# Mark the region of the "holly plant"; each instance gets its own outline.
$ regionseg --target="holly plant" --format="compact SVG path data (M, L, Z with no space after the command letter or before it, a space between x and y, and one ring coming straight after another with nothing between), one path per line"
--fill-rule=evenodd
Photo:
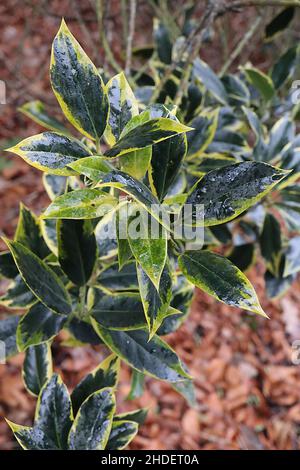
M0 338L5 344L7 357L25 351L23 378L28 391L38 397L33 427L9 424L21 446L28 449L120 449L127 445L137 431L137 425L145 416L145 409L124 415L115 414L115 392L120 359L132 370L131 399L141 393L145 375L168 382L193 405L195 401L192 379L187 368L163 337L179 327L188 314L195 286L227 305L266 317L253 287L243 272L229 259L210 249L206 239L193 245L185 233L178 238L178 220L185 227L202 230L205 236L249 210L290 177L290 171L256 159L242 159L208 171L198 177L194 162L202 135L217 129L219 137L211 150L214 159L225 141L221 136L228 135L225 110L221 111L217 124L217 112L208 110L188 126L178 120L175 105L156 103L146 105L136 98L122 72L104 83L98 70L90 60L63 21L53 43L50 70L52 88L63 112L72 127L49 116L41 102L26 104L22 110L49 130L24 140L9 150L43 172L43 181L51 203L38 217L21 203L18 225L13 240L4 239L9 249L0 256L0 273L11 281L0 302L10 310L0 322ZM111 355L82 381L70 395L60 378L52 372L51 343L62 329L69 335L69 342L78 345L105 345ZM182 176L186 169L196 177L185 178L182 192ZM185 206L191 207L190 217L182 217ZM13 314L14 309L24 312Z
M263 162L290 171L289 175L277 185L275 191L253 204L234 221L221 217L219 225L205 224L205 242L208 247L220 250L244 272L253 266L258 252L265 264L265 282L267 295L272 298L282 296L295 280L300 269L300 166L299 161L300 136L297 132L300 105L299 92L300 63L299 46L294 45L283 52L265 73L250 63L240 65L235 73L229 72L231 61L222 65L218 74L205 61L198 57L190 62L189 36L197 30L198 23L192 15L196 5L190 8L188 4L182 11L181 25L172 23L162 16L154 21L150 66L138 78L136 94L144 104L157 100L164 103L178 103L177 114L185 124L193 128L187 135L188 148L186 157L176 178L176 196L190 190L190 185L210 172L223 169L225 175L231 166L239 162ZM295 15L296 7L288 7L279 12L265 27L264 38L269 44L287 28ZM204 44L210 41L211 30L207 30L204 39ZM170 67L174 70L165 81L165 70ZM140 57L144 50L138 50ZM230 206L231 196L227 200Z

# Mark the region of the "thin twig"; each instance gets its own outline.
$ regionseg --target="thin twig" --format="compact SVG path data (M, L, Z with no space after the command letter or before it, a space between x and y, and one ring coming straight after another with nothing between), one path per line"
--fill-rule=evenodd
M223 76L227 71L239 55L250 40L259 26L262 20L262 16L258 16L250 28L242 39L242 40L238 42L237 46L231 53L228 59L224 65L220 72L220 76Z
M174 105L180 105L181 101L187 90L189 82L190 73L190 69L194 61L197 57L203 41L203 38L207 30L210 28L219 12L219 5L214 2L213 0L209 0L207 4L207 8L204 15L202 25L199 34L195 36L191 47L191 51L185 64L185 70L178 87L174 101Z
M206 28L206 23L213 10L217 16L219 12L220 3L221 4L223 9L224 7L223 2L219 3L220 1L216 3L212 0L208 0L206 9L198 26L198 27L192 30L186 40L183 44L181 48L177 53L177 60L172 62L165 70L164 74L157 86L152 96L151 102L155 102L159 96L165 85L172 75L180 63L185 54L188 53L192 49L196 48L194 41L197 40L197 36L200 35L200 42L199 49L202 42L203 34L203 29Z
M136 0L130 0L130 6L129 27L129 31L127 40L126 55L125 74L129 77L131 73L132 51L132 46L134 33L135 29L136 7Z
M73 8L76 18L83 33L86 38L87 41L90 45L92 49L93 53L93 59L97 58L98 54L97 48L96 48L94 40L90 32L89 28L87 28L85 18L83 18L80 9L80 5L79 5L77 0L72 0Z
M103 0L95 0L96 13L97 17L100 43L102 44L106 57L108 60L111 66L116 72L120 72L121 68L117 62L113 54L110 46L107 41L104 22L105 16L105 10L103 4Z
M208 0L206 9L202 18L202 20L197 28L191 32L182 48L178 53L177 60L172 62L166 69L164 75L161 79L152 96L151 102L156 101L168 80L169 80L176 69L185 53L191 50L185 72L181 80L181 82L175 98L175 102L180 103L183 95L185 93L188 82L190 70L190 65L197 56L202 43L205 30L213 23L216 18L223 15L229 11L237 11L240 7L259 6L296 6L300 7L300 0L235 0L228 3L224 0Z
M287 6L285 7L291 6L300 7L300 0L235 0L231 2L230 1L230 6L228 3L228 9L232 9L236 8L254 6Z
M175 41L177 37L181 34L181 32L175 20L175 16L174 14L170 14L170 9L168 4L168 0L159 0L159 2L162 14L162 20L165 24L169 32L172 41Z
M121 0L121 6L120 4L121 10L122 26L123 40L123 44L125 50L125 48L127 43L128 33L128 24L127 5L127 0Z

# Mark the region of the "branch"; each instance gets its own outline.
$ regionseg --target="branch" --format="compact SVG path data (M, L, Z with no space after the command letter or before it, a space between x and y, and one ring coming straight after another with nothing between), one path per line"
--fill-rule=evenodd
M163 89L166 83L171 77L173 73L186 53L188 52L188 59L185 65L185 69L184 74L179 85L175 99L176 105L180 104L188 85L190 66L197 56L201 47L205 31L212 25L216 18L225 14L229 11L235 11L243 7L256 6L293 6L300 7L300 0L234 0L229 3L225 0L207 0L207 6L199 26L191 32L182 48L178 53L178 58L176 62L173 62L166 68L165 73L155 90L152 97L151 102L155 102Z
M203 21L199 29L199 34L194 36L193 41L191 47L191 51L185 64L185 70L178 87L174 101L174 105L180 105L182 99L186 92L188 88L189 82L190 70L191 66L198 55L203 41L203 38L206 32L211 26L218 15L219 15L220 11L224 6L223 2L217 2L213 0L208 0L207 7L203 19Z
M124 49L125 49L127 41L128 35L128 30L127 5L127 1L125 0L121 0L121 4L120 6L121 10L122 26L123 44Z
M286 7L291 6L300 7L300 0L233 0L229 6L229 3L227 9L234 9L243 7L258 6L284 6Z
M108 44L105 32L104 18L105 16L103 1L104 0L96 0L95 3L99 34L100 43L102 44L103 48L109 62L112 67L116 72L120 72L121 68L117 62L112 52L110 45Z
M126 54L125 75L130 76L131 69L132 53L132 46L134 33L135 29L136 7L136 0L130 0L130 7L129 28L129 32L127 40Z
M94 40L90 32L90 30L86 25L86 21L84 17L83 19L80 9L80 5L78 4L78 0L73 0L71 1L73 8L74 13L75 11L75 16L85 37L87 41L90 45L93 52L93 59L97 58L98 54L98 52L94 42Z
M231 53L228 59L221 70L220 75L223 76L227 71L235 60L240 54L244 47L245 47L252 37L260 24L262 20L262 16L258 16L250 28L245 35L237 45L237 46Z

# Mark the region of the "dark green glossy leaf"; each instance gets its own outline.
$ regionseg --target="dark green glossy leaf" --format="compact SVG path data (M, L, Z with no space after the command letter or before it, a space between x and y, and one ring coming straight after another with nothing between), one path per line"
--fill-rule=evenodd
M131 375L131 379L130 390L127 397L125 398L128 400L133 400L143 395L144 391L145 379L145 375L142 373L134 369L132 369Z
M142 59L150 59L153 53L154 49L155 48L151 45L139 45L141 46L137 46L133 47L132 53L134 57L138 57ZM146 74L144 75L147 77L148 77Z
M70 399L68 392L60 377L54 374L43 387L39 396L36 409L34 427L27 427L18 425L9 421L7 421L21 447L26 450L58 450L67 449L67 441L68 433L72 423L73 418Z
M198 79L204 86L220 103L225 104L227 103L228 98L226 90L222 82L211 68L204 62L198 58L194 62L193 69L193 73L196 79Z
M75 317L68 323L68 329L73 336L76 340L86 344L95 345L102 344L101 340L91 325L91 324L85 321L81 321Z
M213 226L210 229L210 230L215 238L216 237L217 240L224 244L230 243L232 239L232 235L229 229L227 224L219 224L221 225Z
M187 151L187 141L185 135L179 135L154 145L152 148L152 154L149 175L149 179L152 190L159 200L162 200L175 179L179 171ZM170 115L170 118L176 121L175 116Z
M45 257L49 254L49 250L42 236L40 224L36 216L28 209L21 203L20 208L19 218L14 240L20 243L30 249L34 253L41 258Z
M295 12L295 7L291 6L282 10L281 12L274 17L270 23L268 23L265 29L265 33L266 37L268 40L272 39L275 35L287 28L294 16Z
M48 173L59 175L71 175L76 174L67 165L81 158L91 155L90 150L77 140L73 138L69 137L49 131L25 139L12 148L6 150L15 153L25 160L28 164Z
M263 197L278 183L288 174L286 171L263 163L255 162L244 162L235 164L212 171L205 175L194 187L186 202L188 204L193 204L204 205L204 226L217 225L233 219L253 205Z
M129 120L133 117L139 114L138 104L123 72L111 78L107 84L106 87L110 108L107 127L105 131L105 137L111 147L119 140L121 133Z
M172 386L178 393L184 397L188 404L192 407L196 407L197 406L196 395L196 391L193 382L190 380L186 380L188 381L179 382L172 384Z
M227 256L229 260L243 272L248 270L252 265L254 261L255 251L255 245L251 243L247 243L245 244L239 245L234 247L228 256Z
M21 106L18 110L40 125L50 130L65 133L70 133L63 124L54 117L48 114L46 110L45 106L39 99L34 101L28 102Z
M267 150L266 160L269 161L275 158L279 155L286 145L290 143L294 139L295 133L295 124L289 118L284 116L275 123L270 132L268 145Z
M67 319L67 316L55 314L41 303L37 303L32 306L26 314L21 317L17 331L17 343L20 351L24 351L27 347L43 343L55 337L63 327Z
M151 110L147 108L145 110L138 115L135 116L131 118L125 126L122 132L121 131L121 135L125 134L129 132L143 124L147 123L151 118L155 118L162 117L159 115L152 115Z
M54 448L60 448L65 449L67 446L67 438L73 417L70 398L66 387L58 375L54 374L44 386L39 396L36 409L34 427L37 427L46 434L50 442L53 442Z
M102 179L105 174L113 170L113 167L103 158L99 156L92 156L90 157L82 158L74 162L69 164L68 166L78 173L83 175L87 177L93 181L98 181Z
M266 271L265 276L265 282L267 294L269 298L276 299L282 297L291 286L296 279L296 274L293 274L286 277L278 276L280 277L275 277L270 271Z
M6 251L7 252L1 252L0 255L0 276L2 276L9 279L12 279L16 277L18 273L18 270L15 264L12 256L10 252Z
M269 264L269 268L274 274L278 274L280 258L280 254L282 246L281 237L281 229L280 224L275 217L271 214L266 214L265 218L262 232L259 239L261 251L262 255Z
M194 116L201 104L202 103L203 95L201 91L194 81L189 84L187 92L187 108L185 117L186 121L187 122L191 122L190 121Z
M122 236L122 229L126 234L127 230L126 223L126 218L124 219L122 215L122 208L116 213L116 232L118 251L118 258L119 270L121 271L122 269L130 259L132 256L132 254L128 240ZM0 271L1 273L1 266ZM0 262L1 264L1 259Z
M294 274L299 272L300 268L300 236L298 236L291 238L288 242L287 247L285 253L285 265L284 270L283 277L286 277Z
M99 185L101 187L113 187L121 189L123 193L124 192L132 197L136 201L157 220L163 224L163 218L165 214L164 210L160 206L159 200L154 196L147 186L137 180L133 177L123 172L115 170L109 174L105 177L104 182ZM161 214L158 212L161 211Z
M116 211L111 211L102 218L97 225L95 230L95 234L99 252L99 256L102 261L107 261L111 262L113 258L115 258L117 254L117 250L116 229L115 223L116 217Z
M146 327L146 320L144 315L143 306L139 294L132 293L107 295L99 295L99 289L94 289L90 299L91 305L90 313L92 316L102 327L114 330L134 330Z
M48 247L51 251L57 258L58 255L58 251L57 232L56 227L57 223L56 219L40 219L41 228L44 240Z
M14 423L6 419L7 423L11 429L15 437L22 449L27 450L51 450L58 449L53 442L48 440L45 432L37 428L33 428L26 426L22 426Z
M187 179L185 173L181 172L176 176L176 178L175 179L168 190L168 191L164 200L165 204L168 204L168 201L171 201L175 199L179 196L179 197L183 197L187 184Z
M266 317L266 315L260 305L254 289L250 282L242 272L227 259L217 254L207 251L188 251L179 257L179 265L181 270L188 280L204 291L221 301L231 306L245 309Z
M0 304L13 309L26 308L30 307L32 305L36 302L36 298L28 287L23 280L19 273L11 282L8 287L5 293L0 299Z
M274 96L275 92L274 86L271 78L259 70L255 68L246 67L242 70L245 72L247 79L252 86L259 91L263 98L267 101L271 100Z
M214 154L210 154L206 157L205 153L202 157L198 157L194 164L195 165L190 165L188 170L191 175L200 177L204 174L210 171L218 169L236 163L236 159L230 156L226 155Z
M67 188L68 180L66 176L55 175L51 174L43 173L43 183L50 200L52 200L61 195L65 193Z
M299 133L294 139L295 128L292 122L290 127L287 126L288 135L289 141L284 148L281 149L280 154L280 166L287 170L291 170L289 175L285 179L279 186L280 190L291 186L294 182L299 180L300 174L300 137Z
M105 152L106 157L115 157L120 156L130 151L141 149L182 133L188 132L191 128L168 118L154 118L132 128L129 126L124 129L118 142L110 149Z
M131 263L126 263L120 270L117 263L115 263L109 266L101 272L97 279L97 283L106 288L112 290L122 291L123 290L138 290L138 284L136 266L134 262L129 262Z
M299 204L295 203L276 203L276 206L279 210L284 220L290 229L291 230L299 231L300 229L300 208Z
M156 332L162 323L165 317L167 316L172 294L172 281L170 269L168 264L166 264L163 270L160 280L158 291L144 270L139 266L137 266L138 279L139 283L139 289L150 334L151 338Z
M136 435L138 431L138 424L134 422L130 421L122 420L124 421L113 421L110 435L106 446L106 450L121 450L127 447L127 446L133 439Z
M166 262L167 254L167 233L163 226L157 226L159 233L152 234L151 226L153 220L156 225L158 225L156 221L143 209L137 211L137 214L130 216L128 220L128 225L127 232L129 244L133 255L138 263L142 268L155 286L158 289L162 273ZM132 210L134 208L132 204L131 206Z
M135 88L135 96L141 104L148 105L150 102L155 89L153 85L149 85L147 86L142 86Z
M221 80L225 88L228 97L228 101L231 106L235 106L248 105L250 98L250 93L247 87L242 80L239 79L237 75L229 74L224 76L223 76Z
M56 97L66 117L77 130L86 136L93 139L99 139L102 135L106 127L109 107L108 99L102 79L97 69L85 53L68 28L63 19L60 28L53 42L50 69L51 84Z
M17 353L16 336L17 327L21 316L15 315L10 316L0 320L0 341L4 343L5 347L5 351L1 346L1 360L3 359L2 354L3 354L5 358L9 358Z
M75 388L72 393L71 397L74 413L76 415L78 410L83 402L93 393L99 390L104 388L109 387L114 389L117 385L118 378L120 366L120 361L116 355L110 355L96 368L87 375L82 380Z
M297 183L293 185L290 185L282 190L281 193L282 198L285 203L291 203L297 205L300 207L300 183Z
M173 382L184 380L189 377L176 354L169 346L155 334L150 341L147 330L125 331L118 331L108 330L93 322L94 326L97 332L108 347L130 365L142 373L146 373L157 378Z
M188 281L182 274L177 273L176 283L173 286L173 297L171 303L172 307L180 311L185 312L189 306L194 293L194 289L193 284Z
M214 112L207 115L197 117L192 121L191 126L195 129L187 134L188 152L188 157L193 158L201 155L207 148L212 141L214 137L217 127L218 116L218 112Z
M43 218L72 219L88 219L97 218L104 215L115 207L118 201L113 197L97 188L91 189L91 187L70 192L58 197L51 203L43 214Z
M6 242L14 258L15 262L24 281L36 297L47 307L57 313L66 314L70 313L71 309L71 304L69 296L61 280L48 265L28 249L18 242L8 241L6 238Z
M28 391L33 395L38 396L42 388L47 381L51 377L52 373L52 362L51 349L49 343L39 344L40 345L31 346L26 350L22 373L24 383Z
M139 409L123 413L115 415L114 418L114 422L123 421L129 421L134 422L138 424L143 424L147 416L148 410L148 408L143 408Z
M172 44L169 33L167 29L163 23L155 19L154 22L153 34L155 42L157 53L160 61L166 64L170 64L172 59Z
M105 388L104 389L97 391L92 394L84 401L79 410L70 431L68 441L70 450L101 450L105 449L111 431L113 415L115 411L115 399L111 388Z
M260 140L263 136L264 130L261 121L256 113L251 109L247 107L243 106L242 109L248 121L248 123L255 135L256 141L256 145L257 145L259 138Z
M175 331L180 327L187 316L187 313L183 313L179 312L181 313L175 313L171 315L171 314L164 318L164 319L161 325L157 331L158 336L164 336L169 334Z
M207 154L222 154L231 155L235 157L239 157L247 153L250 149L244 135L239 132L236 132L222 128L219 119L219 127L216 132L213 141L209 145L207 149Z
M272 70L271 75L275 88L276 89L280 89L289 78L293 76L297 61L297 56L298 46L294 46L287 50L279 59L275 64Z
M243 107L242 109L247 119L249 125L255 136L255 142L253 150L253 159L257 161L263 161L267 159L268 151L268 145L264 137L264 127L256 113L249 108Z
M91 276L95 266L97 251L97 246L92 224L89 220L73 220L58 220L57 225L58 251L58 257L60 265L70 280L77 285L81 286L87 283Z

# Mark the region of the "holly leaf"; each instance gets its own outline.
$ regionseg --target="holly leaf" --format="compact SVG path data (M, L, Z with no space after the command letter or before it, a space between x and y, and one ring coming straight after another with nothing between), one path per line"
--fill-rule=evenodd
M42 388L47 381L51 377L52 373L52 360L50 344L48 343L44 343L37 345L28 347L26 351L22 370L23 380L26 388L32 395L38 396Z
M68 315L71 311L71 301L69 295L64 286L61 280L48 265L27 248L20 243L4 239L9 248L13 256L19 271L25 283L37 298L47 307L57 313Z
M52 132L45 132L25 139L16 145L6 150L16 154L25 160L30 165L40 170L51 174L68 176L69 175L73 175L76 173L67 166L81 158L86 157L91 155L91 151L79 141L73 138L60 134Z
M155 335L149 341L148 333L146 330L124 331L119 331L109 330L102 327L93 319L93 325L96 331L107 346L122 359L139 372L146 373L154 377L171 382L178 382L190 377L183 367L181 362L176 354L165 342Z
M232 220L260 200L278 184L281 180L287 176L288 171L260 162L245 162L235 164L211 171L198 181L192 189L186 201L186 204L192 204L195 208L203 206L202 211L204 219L198 221L198 225L211 226L220 224ZM197 223L195 211L193 217L193 223Z
M113 417L115 410L115 398L111 388L104 388L93 393L84 401L80 407L72 426L69 434L68 441L70 450L101 450L105 449L111 430Z
M67 276L75 284L81 286L86 284L90 278L93 272L96 260L97 250L97 245L95 236L93 230L93 226L89 220L79 220L66 219L62 220L58 220L57 225L58 253L58 257L60 265Z
M50 69L51 86L65 116L77 130L89 138L96 140L100 139L105 129L107 122L109 106L106 90L101 77L97 69L69 30L64 20L62 20L60 28L53 42L52 49Z
M266 317L267 317L259 303L257 296L253 287L245 275L225 257L219 255L206 250L201 251L187 251L179 257L179 266L182 272L187 279L202 290L217 299L228 305L244 309Z
M67 315L58 315L42 304L43 303L38 302L31 307L26 314L21 317L17 330L17 343L19 351L24 351L30 346L38 345L48 341L55 337L63 327L67 319Z
M111 146L115 144L119 138L125 126L131 118L139 114L138 103L126 78L123 72L121 72L110 79L107 84L106 87L110 108L107 127L104 135L107 141Z
M104 192L97 188L93 189L89 188L72 191L56 198L48 207L42 216L45 219L49 218L64 219L91 219L101 217L114 208L118 203L117 199Z

